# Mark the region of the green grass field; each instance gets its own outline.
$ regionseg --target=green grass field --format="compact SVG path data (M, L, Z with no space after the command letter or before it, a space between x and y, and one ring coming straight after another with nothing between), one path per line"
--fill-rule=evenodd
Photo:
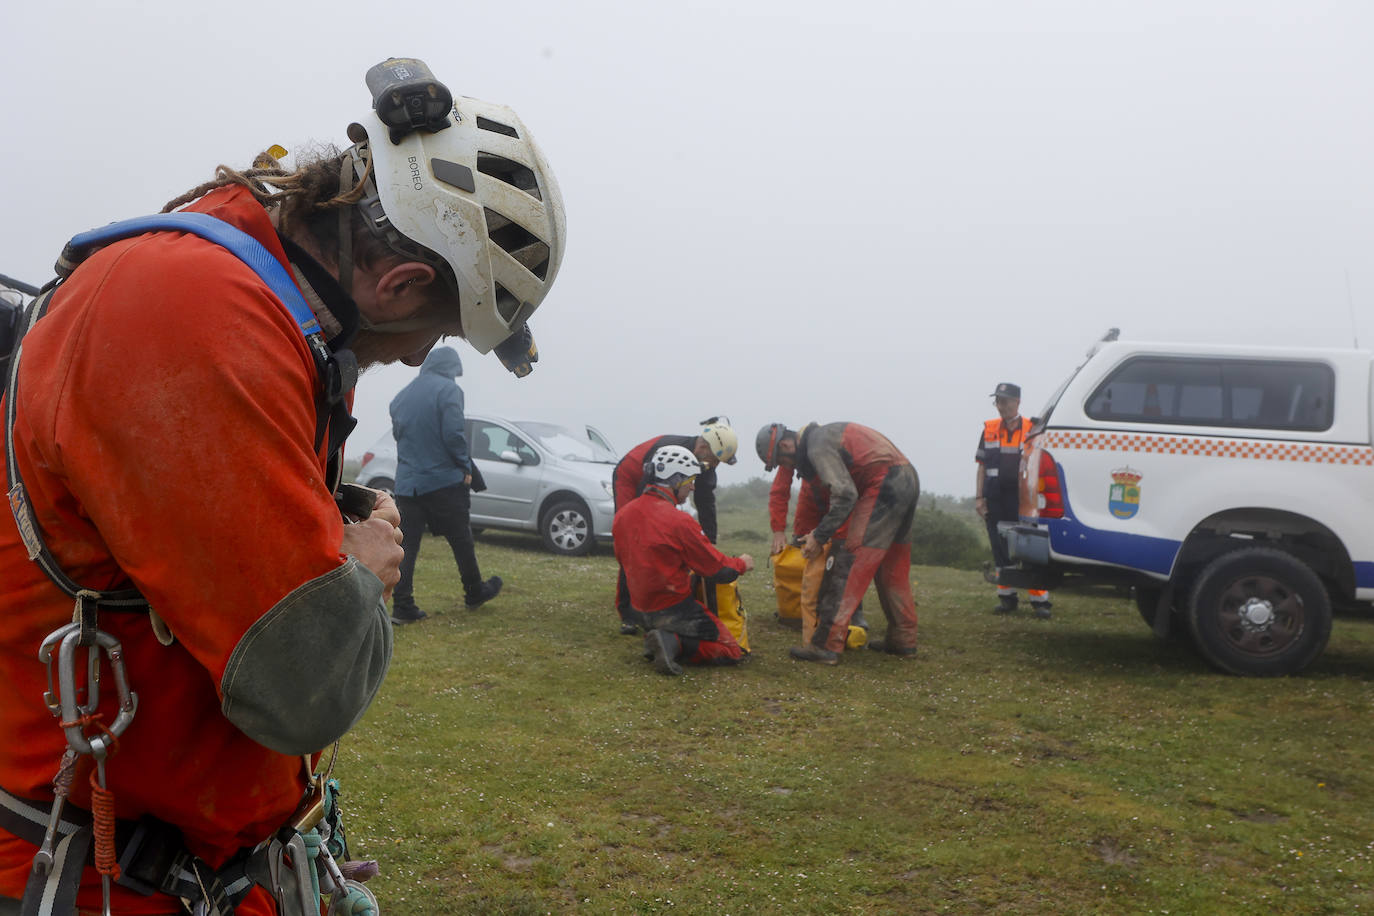
M1369 738L1374 676L1374 620L1338 618L1328 652L1301 678L1245 680L1212 672L1186 645L1156 643L1126 595L1111 590L1057 596L1053 621L991 615L992 595L976 572L915 567L921 629L920 657L912 663L871 652L848 652L837 668L794 662L785 654L797 634L776 624L767 567L741 579L754 653L738 668L690 669L678 679L657 675L640 655L640 639L620 636L610 603L616 567L606 547L579 561L544 554L533 536L486 534L477 541L484 574L504 576L507 591L478 612L467 612L447 544L425 541L416 595L433 619L397 630L395 658L382 694L342 749L338 766L354 856L380 859L383 874L372 883L386 913L1102 913L1352 913L1374 910L1374 761ZM721 523L723 549L767 554L761 514L726 512ZM881 636L881 612L872 599L865 608Z

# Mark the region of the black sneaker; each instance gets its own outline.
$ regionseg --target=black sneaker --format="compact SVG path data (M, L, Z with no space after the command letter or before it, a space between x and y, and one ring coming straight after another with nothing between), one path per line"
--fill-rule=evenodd
M789 649L789 654L793 659L816 662L827 665L838 665L840 660L839 653L808 644L803 646L794 646Z
M1034 617L1038 619L1050 619L1052 615L1051 610L1052 606L1051 602L1046 601L1044 602L1032 602L1032 606Z
M639 628L636 624L630 623L621 623L619 631L621 635L628 635L632 636L638 634Z
M420 621L429 617L424 611L412 606L412 607L393 608L391 619L394 625L403 625Z
M503 580L498 576L493 576L481 585L479 592L475 595L468 595L466 599L466 609L471 610L476 609L499 594L503 586Z
M644 657L651 661L655 669L664 675L675 676L682 674L682 667L677 663L676 658L681 646L680 642L675 634L659 629L647 631L644 637Z
M867 643L867 647L871 650L882 652L904 659L915 659L918 650L915 646L909 647L890 646L886 640L874 640Z

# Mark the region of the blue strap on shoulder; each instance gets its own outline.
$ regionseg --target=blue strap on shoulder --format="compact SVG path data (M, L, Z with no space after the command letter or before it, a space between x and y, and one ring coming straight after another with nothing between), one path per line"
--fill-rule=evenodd
M291 276L277 259L255 238L222 220L204 213L185 211L137 217L117 222L78 234L71 239L63 253L62 261L75 265L95 249L123 239L155 231L182 231L202 237L227 249L253 270L282 302L307 337L321 332L321 328Z

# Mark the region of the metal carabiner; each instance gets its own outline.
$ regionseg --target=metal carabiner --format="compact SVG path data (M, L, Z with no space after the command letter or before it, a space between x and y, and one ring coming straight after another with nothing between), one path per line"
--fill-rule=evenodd
M39 660L45 665L47 681L47 689L44 695L44 702L53 716L61 716L61 707L57 692L54 687L52 654L54 649L68 633L75 629L79 629L79 623L68 623L48 635L41 643L38 654Z
M108 657L114 677L118 702L118 710L115 720L104 729L105 733L88 738L83 730L82 719L94 713L97 697L97 690L93 682L88 689L88 702L82 706L76 703L77 688L75 680L75 653L82 636L79 625L62 637L58 655L58 682L59 694L56 698L63 728L70 747L78 753L91 755L101 762L106 757L110 743L124 731L133 719L137 705L137 696L131 691L123 659L122 646L117 638L101 630L88 631L94 636L95 645L89 647L90 653L98 658L101 648Z

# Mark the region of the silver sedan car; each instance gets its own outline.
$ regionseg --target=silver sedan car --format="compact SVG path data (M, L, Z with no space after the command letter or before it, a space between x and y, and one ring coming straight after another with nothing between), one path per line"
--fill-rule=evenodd
M487 485L485 491L471 493L471 524L474 530L489 528L538 532L549 551L576 557L590 552L598 539L609 540L614 510L611 479L618 458L606 437L593 427L528 420L510 420L478 413L466 416L466 433L470 454ZM365 452L356 482L388 491L394 486L396 455L394 439L388 433Z

